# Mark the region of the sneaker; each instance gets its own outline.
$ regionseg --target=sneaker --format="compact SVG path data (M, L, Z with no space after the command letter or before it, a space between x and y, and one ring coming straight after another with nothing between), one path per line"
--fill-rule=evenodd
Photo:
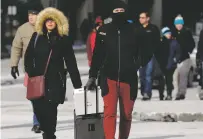
M179 95L181 96L177 96L175 100L184 100L185 99L185 95Z
M172 96L169 96L169 95L164 99L167 100L172 100Z
M32 131L34 131L36 133L41 133L40 126L38 125L34 125L32 129Z
M150 100L150 98L147 93L144 93L142 100L145 101Z

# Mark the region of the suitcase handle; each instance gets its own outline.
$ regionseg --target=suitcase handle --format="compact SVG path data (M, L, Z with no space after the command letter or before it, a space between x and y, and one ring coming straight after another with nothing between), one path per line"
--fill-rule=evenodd
M85 85L84 88L84 103L85 111L85 115L87 115L87 90ZM96 115L98 112L98 85L96 88Z

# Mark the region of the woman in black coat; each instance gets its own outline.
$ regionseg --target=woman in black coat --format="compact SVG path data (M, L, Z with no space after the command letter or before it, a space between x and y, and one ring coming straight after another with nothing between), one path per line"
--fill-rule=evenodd
M52 49L52 52L45 77L45 96L38 99L32 100L34 107L34 111L40 123L43 134L43 139L55 139L56 137L55 135L57 119L57 109L58 105L64 103L66 88L66 79L64 69L64 61L66 65L71 78L74 88L80 88L82 85L79 72L76 61L75 55L68 36L67 37L68 31L68 22L66 18L63 13L58 10L54 8L47 8L39 13L37 21L35 26L36 28L36 33L33 34L27 49L25 56L25 71L28 73L29 77L33 77L43 75L44 73L50 52Z

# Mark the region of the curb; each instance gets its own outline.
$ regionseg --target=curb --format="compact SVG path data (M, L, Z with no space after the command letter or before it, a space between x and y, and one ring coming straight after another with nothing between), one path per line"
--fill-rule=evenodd
M193 122L197 121L199 122L203 122L203 112L191 113L162 113L153 112L149 113L145 113L141 112L143 113L134 112L133 115L133 119L140 121L144 121L147 122L145 121L151 122L149 121L165 122Z

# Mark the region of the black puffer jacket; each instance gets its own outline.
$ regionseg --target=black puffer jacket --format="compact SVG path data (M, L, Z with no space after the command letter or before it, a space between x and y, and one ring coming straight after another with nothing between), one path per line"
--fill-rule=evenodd
M125 82L130 82L134 80L137 80L137 71L141 65L143 66L147 64L151 58L153 52L149 51L148 46L141 46L140 37L137 29L135 29L134 25L130 24L126 21L119 30L112 22L101 27L100 28L98 32L97 31L96 43L92 60L92 65L89 73L90 77L97 77L97 74L101 67L104 74L104 75L113 80L118 80ZM148 53L144 53L147 49Z
M176 39L180 45L181 51L181 55L180 62L181 62L189 58L190 58L190 53L192 53L192 52L195 47L195 42L193 38L192 34L189 29L185 28L184 28L180 31L179 31L175 29L173 31L173 35Z
M50 61L47 72L45 76L45 96L48 100L55 101L59 103L63 103L65 98L66 86L65 82L66 78L64 72L64 61L65 61L67 68L68 71L70 75L74 88L80 88L82 85L77 65L76 60L72 46L70 45L70 41L68 37L64 35L63 37L59 36L56 32L53 32L48 34L44 33L43 35L39 35L36 44L35 49L34 47L35 39L38 33L34 33L31 39L26 52L25 55L25 71L28 73L29 77L33 77L37 76L42 75L44 74L45 68L51 48L52 50L52 54L50 60Z

